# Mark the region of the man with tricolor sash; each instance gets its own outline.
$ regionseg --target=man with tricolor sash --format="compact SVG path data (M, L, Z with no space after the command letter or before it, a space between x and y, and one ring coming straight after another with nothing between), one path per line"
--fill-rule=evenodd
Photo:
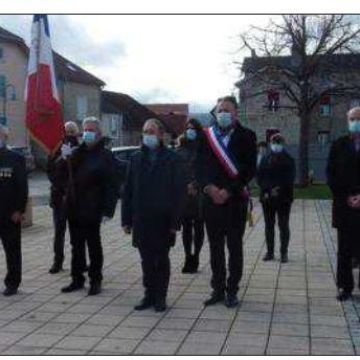
M201 185L205 194L204 207L204 216L210 247L210 258L212 273L211 286L213 291L209 299L204 302L205 306L211 305L225 301L225 305L230 308L237 306L239 302L237 296L243 269L243 247L242 240L245 229L249 196L247 186L249 182L255 175L257 154L255 133L241 125L238 118L238 106L235 98L230 96L219 99L215 110L216 122L212 127L205 129L206 141L199 154L201 161ZM228 265L229 274L226 280L225 240L229 253Z

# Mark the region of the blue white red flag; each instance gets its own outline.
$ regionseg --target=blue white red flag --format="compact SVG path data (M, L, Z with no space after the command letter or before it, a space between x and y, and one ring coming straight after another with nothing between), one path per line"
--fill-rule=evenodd
M212 127L204 129L205 134L209 145L218 160L229 177L235 179L239 174L238 167L232 155L228 149L224 145L216 128L213 125Z
M59 147L64 136L64 125L62 117L61 105L57 88L52 49L50 38L49 25L47 15L34 15L32 26L31 43L28 66L28 70L25 93L26 105L26 124L29 131L34 140L41 145L48 154L54 153Z

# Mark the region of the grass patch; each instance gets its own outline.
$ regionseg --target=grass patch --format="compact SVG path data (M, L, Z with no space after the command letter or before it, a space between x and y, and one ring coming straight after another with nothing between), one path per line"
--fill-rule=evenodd
M332 195L330 189L326 184L320 183L316 183L314 184L304 188L303 187L299 187L295 185L294 193L294 197L297 199L332 199ZM253 186L252 188L251 186L251 194L254 198L259 196L259 189L257 186Z

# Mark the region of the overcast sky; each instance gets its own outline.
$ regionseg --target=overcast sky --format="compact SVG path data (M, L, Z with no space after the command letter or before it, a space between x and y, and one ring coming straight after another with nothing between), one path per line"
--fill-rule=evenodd
M239 76L239 71L233 63L241 55L236 52L239 46L238 34L251 24L258 25L267 23L269 17L264 15L127 15L49 15L50 26L53 48L60 53L100 78L107 83L106 89L126 93L145 103L156 102L189 102L193 112L210 110L216 98L234 91L234 84ZM0 26L23 37L29 45L32 15L0 15Z

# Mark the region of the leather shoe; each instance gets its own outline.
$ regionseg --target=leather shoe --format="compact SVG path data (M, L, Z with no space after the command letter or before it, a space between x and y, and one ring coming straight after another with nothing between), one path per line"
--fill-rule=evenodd
M167 308L166 300L163 298L159 299L156 299L154 306L155 310L155 312L164 312Z
M3 290L3 295L6 296L11 296L17 294L18 290L17 288L11 287L6 287L4 291Z
M205 306L210 306L223 301L225 297L223 293L219 293L213 292L209 298L203 302Z
M91 296L96 295L100 293L101 293L101 284L99 283L94 283L90 285L90 290L89 288L88 295Z
M281 263L288 263L289 259L288 261L288 255L287 254L283 254L282 256L281 254Z
M154 300L152 298L148 297L145 296L140 302L139 304L134 307L134 310L139 311L145 310L152 307L154 304Z
M70 285L67 286L62 288L61 291L63 293L68 293L76 291L84 288L84 284L82 283L71 282Z
M345 301L347 300L352 296L351 292L343 290L340 290L337 295L337 300L343 302L341 301Z
M263 261L269 261L274 260L274 255L269 253L265 253L267 254L263 257Z
M63 270L62 267L62 265L60 264L54 263L49 270L50 275L51 274L55 274L58 273Z
M239 305L239 301L236 295L232 295L228 294L225 299L225 303L226 307L230 308L234 308L238 306Z

